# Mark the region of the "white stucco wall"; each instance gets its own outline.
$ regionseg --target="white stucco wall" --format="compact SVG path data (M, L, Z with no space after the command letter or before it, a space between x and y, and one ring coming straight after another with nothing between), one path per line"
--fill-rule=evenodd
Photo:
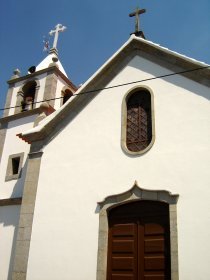
M34 120L37 116L35 115L23 118L12 121L8 124L8 127L4 144L4 148L1 160L0 171L0 197L1 199L13 197L18 197L22 196L23 187L25 178L26 166L26 162L30 146L29 144L21 140L17 136L17 134L21 133L23 130L32 128ZM15 154L21 153L24 152L24 157L22 167L21 178L15 180L5 181L6 174L9 156Z
M51 53L47 55L39 64L38 66L37 64L36 71L38 71L48 68L51 63L53 62L52 58L55 57L55 54ZM56 64L57 64L60 71L67 77L68 77L59 59Z
M131 188L136 179L140 186L147 189L167 190L180 195L177 207L178 211L179 267L181 280L203 280L210 279L209 263L210 251L208 247L210 232L210 187L209 167L210 163L210 114L209 89L197 83L180 76L174 76L164 79L158 79L134 85L150 87L154 95L155 125L155 141L153 147L146 153L140 156L134 157L125 154L121 147L121 106L124 95L134 86L125 86L103 91L64 128L44 149L41 165L28 263L27 280L91 280L96 279L96 270L99 215L96 210L97 202L108 196L126 191ZM109 86L145 79L169 73L169 71L151 62L136 57L110 82Z
M19 220L20 206L2 206L4 207L0 207L0 261L0 279L3 280L10 280L12 276L12 272L14 257L15 246L16 242L17 230L18 222Z

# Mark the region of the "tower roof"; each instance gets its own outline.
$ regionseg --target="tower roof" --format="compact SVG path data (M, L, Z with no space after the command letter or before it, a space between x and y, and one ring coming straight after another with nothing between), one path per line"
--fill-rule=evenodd
M36 68L36 71L39 71L45 69L49 67L49 64L53 63L53 58L57 58L59 60L56 62L58 66L60 71L67 77L68 77L60 61L57 56L54 52L50 52L46 58L40 62Z
M58 58L58 52L57 47L58 37L59 33L65 31L66 29L66 27L61 24L57 24L55 27L55 29L50 31L49 34L50 36L54 36L54 38L53 47L49 50L49 54L48 55L36 68L37 71L42 70L48 68L51 63L56 62L57 65L60 71L67 77L68 77L61 63ZM44 43L48 45L44 47L44 50L48 50L49 45L47 44L50 42L46 41Z

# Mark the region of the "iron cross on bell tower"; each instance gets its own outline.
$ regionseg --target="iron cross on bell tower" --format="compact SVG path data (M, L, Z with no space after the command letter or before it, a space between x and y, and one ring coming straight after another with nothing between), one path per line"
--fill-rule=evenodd
M130 17L134 17L135 15L135 32L131 33L132 34L136 34L134 35L139 36L145 38L143 31L140 30L140 17L139 19L140 14L142 14L146 12L146 10L144 9L140 9L137 7L135 11L135 12L129 14Z
M62 32L66 30L66 27L64 26L61 25L63 24L58 24L55 26L55 30L51 30L49 33L50 37L51 36L55 35L54 36L53 48L51 50L56 52L57 54L57 45L59 32Z

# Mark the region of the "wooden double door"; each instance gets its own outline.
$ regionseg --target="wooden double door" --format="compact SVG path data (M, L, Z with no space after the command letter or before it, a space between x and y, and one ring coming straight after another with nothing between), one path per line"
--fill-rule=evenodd
M114 208L108 213L109 221L108 261L107 280L171 280L170 257L169 210L168 204L154 201L137 201Z

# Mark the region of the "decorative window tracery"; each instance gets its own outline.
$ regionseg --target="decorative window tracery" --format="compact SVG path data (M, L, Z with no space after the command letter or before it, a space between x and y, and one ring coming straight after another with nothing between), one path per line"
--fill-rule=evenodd
M154 141L153 136L153 129L154 123L153 125L152 106L152 98L151 94L147 89L143 88L137 88L132 92L128 94L124 100L123 116L122 141L122 146L127 152L135 154L140 154L146 151L150 148Z
M126 140L127 146L129 150L135 152L143 150L148 146L151 141L152 136L151 117L151 101L150 94L146 91L137 91L131 95L128 99L127 104L127 135Z

